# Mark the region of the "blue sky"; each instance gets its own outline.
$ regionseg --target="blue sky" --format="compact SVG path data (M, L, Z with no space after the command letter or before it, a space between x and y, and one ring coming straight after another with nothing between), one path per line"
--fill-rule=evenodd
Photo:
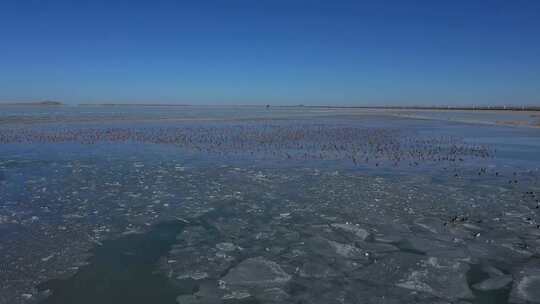
M438 1L364 1L278 0L168 1L0 0L0 101L36 101L48 99L69 103L104 102L215 104L322 104L336 105L540 104L540 1L482 1L468 0Z

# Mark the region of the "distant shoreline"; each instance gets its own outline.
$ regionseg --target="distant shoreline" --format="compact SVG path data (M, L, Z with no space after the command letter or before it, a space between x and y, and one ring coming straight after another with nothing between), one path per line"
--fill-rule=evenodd
M87 103L83 103L81 104L77 104L77 106L131 106L152 107L184 107L195 106L197 105L181 104L157 104L137 103L101 103L97 104Z
M41 102L8 102L4 103L0 102L0 106L64 106L113 107L133 106L146 107L195 107L199 106L208 107L214 106L219 107L240 107L238 106L253 107L282 108L335 109L366 109L389 110L433 110L456 111L540 111L540 106L355 106L321 105L247 105L249 104L237 105L205 105L183 104L162 104L140 103L99 103L65 104L61 102L53 101L45 101Z
M281 107L303 107L307 108L344 109L360 109L403 110L448 110L453 111L457 110L466 111L540 111L540 106L328 106L304 105L302 106L278 106Z
M236 105L232 104L228 105L204 105L182 104L152 104L144 103L140 104L136 103L110 103L92 104L87 103L83 104L78 104L78 106L131 106L154 107L182 107L205 106L228 107L236 107L240 106L251 107L286 108L311 108L334 109L359 109L402 110L449 110L456 111L454 110L471 111L540 111L540 106L342 106L320 105L259 105Z

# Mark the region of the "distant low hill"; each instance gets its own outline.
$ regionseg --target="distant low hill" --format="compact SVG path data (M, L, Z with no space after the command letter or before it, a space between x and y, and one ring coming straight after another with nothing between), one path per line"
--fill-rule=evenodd
M8 102L4 103L0 102L0 106L6 105L13 106L60 106L65 105L61 102L55 101L50 101L46 100L48 101L34 102Z

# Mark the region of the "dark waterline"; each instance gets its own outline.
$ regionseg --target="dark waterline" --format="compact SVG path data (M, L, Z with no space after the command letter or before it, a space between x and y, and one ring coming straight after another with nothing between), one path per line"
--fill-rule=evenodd
M51 289L52 295L40 303L47 304L55 304L76 303L85 304L129 303L133 304L144 303L175 303L175 299L178 294L177 288L173 286L166 277L155 273L156 264L161 256L166 254L174 242L178 233L182 231L184 224L178 221L157 224L150 232L143 234L133 234L114 240L104 242L102 246L96 248L93 257L89 260L90 264L82 268L71 278L46 282L39 286L39 290Z

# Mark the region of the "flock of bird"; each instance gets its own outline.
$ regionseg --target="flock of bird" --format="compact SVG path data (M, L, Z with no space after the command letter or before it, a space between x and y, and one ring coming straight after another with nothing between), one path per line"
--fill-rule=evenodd
M456 137L424 137L397 129L377 128L368 128L349 126L314 124L244 124L236 125L162 127L71 128L41 129L24 128L10 129L0 129L0 144L71 143L89 144L112 143L145 143L175 145L181 148L196 152L228 155L233 154L246 154L268 156L281 159L330 160L347 160L357 165L363 163L372 163L377 166L384 162L396 165L404 162L412 166L418 165L422 162L460 162L467 158L493 158L493 151L486 146L467 143Z

